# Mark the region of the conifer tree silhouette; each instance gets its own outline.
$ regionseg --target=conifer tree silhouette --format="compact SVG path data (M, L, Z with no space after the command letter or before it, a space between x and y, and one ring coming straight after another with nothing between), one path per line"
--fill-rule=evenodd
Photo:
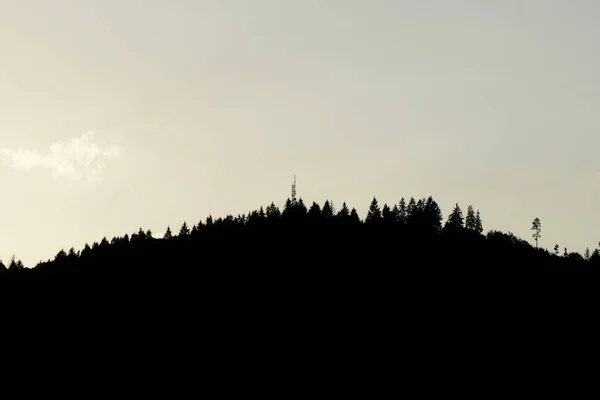
M439 232L442 228L442 222L443 218L441 209L436 201L430 196L426 199L425 205L426 223L429 228L433 228L433 230Z
M467 214L465 220L465 228L469 229L470 230L476 230L476 218L474 210L472 205L468 206Z
M373 197L373 199L371 203L367 214L366 221L367 223L371 223L381 221L382 219L382 213L379 207L376 197Z
M321 218L322 214L320 206L315 202L313 202L309 210L308 209L307 217L309 221L313 223L317 223Z
M541 236L541 223L540 219L536 217L533 221L531 230L535 231L533 235L532 235L536 242L536 248L540 248L539 247L538 241Z
M341 220L347 220L350 216L350 211L347 206L346 202L345 201L342 205L342 207L339 211L337 215L337 218Z
M407 206L404 197L402 197L399 203L399 213L398 218L399 216L399 222L402 224L406 224L407 220Z
M450 229L455 228L459 228L464 227L464 221L462 211L457 202L451 214L448 217L445 227Z
M482 221L480 216L480 212L481 211L477 210L475 218L475 230L477 233L482 234L483 232L483 228Z
M326 200L323 206L322 211L322 218L326 220L331 220L334 216L334 212L329 201L327 200Z
M395 223L396 219L395 215L390 207L385 203L384 204L382 211L382 218L385 223L386 221L386 224L391 225Z
M359 224L362 222L359 215L358 214L356 209L354 208L352 208L350 215L350 222L354 223L355 224Z

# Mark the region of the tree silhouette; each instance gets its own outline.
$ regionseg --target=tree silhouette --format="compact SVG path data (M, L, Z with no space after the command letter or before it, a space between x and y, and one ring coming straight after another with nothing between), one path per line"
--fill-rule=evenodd
M329 220L333 219L334 215L334 211L329 201L325 201L322 211L322 215L323 219Z
M339 211L337 215L337 218L341 220L347 221L350 216L350 211L347 206L346 202L343 202L342 207Z
M482 221L480 216L480 212L481 211L477 210L475 218L475 230L477 233L482 234L483 232L483 228Z
M320 206L315 202L313 202L310 208L307 213L307 217L310 222L317 223L321 218L322 214Z
M389 225L396 223L397 219L396 215L390 207L386 204L384 204L382 211L382 218L385 223Z
M366 221L368 223L372 223L377 222L382 220L382 213L379 207L376 197L373 197L373 199L371 203L367 214Z
M436 201L430 195L425 202L425 212L427 220L427 226L437 232L441 230L442 226L442 222L443 218L441 209Z
M534 238L536 242L536 248L539 248L538 241L541 236L541 223L540 219L536 217L533 221L531 230L535 231L533 235Z
M476 230L476 218L474 210L472 205L468 206L467 214L465 220L465 227L470 230Z
M277 206L273 202L267 207L266 212L266 216L267 220L271 222L275 222L279 220L281 216L281 212Z
M190 234L190 230L186 222L183 222L182 226L180 229L178 236L180 237L184 237L189 235Z
M399 211L398 215L399 221L402 224L406 224L407 220L407 206L404 197L402 197L399 203L398 211Z
M354 208L352 208L350 215L350 221L357 225L360 224L361 221L356 209Z
M167 239L167 240L172 238L173 236L171 231L170 226L168 226L166 231L163 236L163 239Z
M446 223L445 227L448 228L460 228L464 227L464 221L462 211L458 204L457 202L453 210L449 216Z

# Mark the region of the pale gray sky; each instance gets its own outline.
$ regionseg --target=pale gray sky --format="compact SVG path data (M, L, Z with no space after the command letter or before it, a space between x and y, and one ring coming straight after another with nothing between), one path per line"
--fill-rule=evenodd
M0 258L6 261L13 252L29 266L52 257L61 249L135 231L140 227L157 231L213 216L242 213L273 201L282 207L294 174L298 175L299 194L308 202L330 200L355 206L363 218L373 195L381 202L395 203L402 197L434 195L446 217L455 202L481 209L485 229L509 230L531 242L531 220L542 219L542 244L550 249L556 243L577 251L596 246L600 238L600 163L596 156L600 143L600 51L600 3L592 0L471 1L457 0L0 0L0 181L3 195L0 210Z

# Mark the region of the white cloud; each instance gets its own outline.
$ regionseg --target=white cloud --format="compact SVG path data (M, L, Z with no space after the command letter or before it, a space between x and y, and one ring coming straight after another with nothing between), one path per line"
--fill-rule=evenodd
M95 133L90 131L79 137L71 138L64 142L58 142L51 145L48 154L41 154L35 150L31 150L21 147L17 149L7 148L0 148L0 159L14 169L28 171L39 167L50 169L55 179L65 178L75 180L99 181L107 159L120 158L123 152L122 146L114 144L102 146L95 142Z

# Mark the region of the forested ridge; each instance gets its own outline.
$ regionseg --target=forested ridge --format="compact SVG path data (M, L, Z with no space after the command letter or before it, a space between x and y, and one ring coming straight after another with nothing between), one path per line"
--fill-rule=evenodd
M596 249L582 254L560 250L556 245L553 252L535 246L513 234L492 230L485 233L481 213L469 205L465 211L457 203L446 218L433 197L402 199L395 205L380 204L375 196L365 217L361 218L355 209L344 203L337 207L330 201L308 205L293 192L281 209L273 203L243 215L214 218L210 216L192 225L185 223L177 230L168 229L163 237L155 238L152 233L141 228L134 233L99 241L80 249L60 250L52 260L41 262L33 268L25 268L19 260L13 259L6 265L0 262L0 281L76 281L111 284L159 279L174 282L201 282L203 278L235 282L252 281L283 281L337 279L386 276L413 271L466 271L495 270L542 273L565 270L594 270L600 267L600 252ZM541 235L541 222L537 217L532 224L533 238L537 241Z

